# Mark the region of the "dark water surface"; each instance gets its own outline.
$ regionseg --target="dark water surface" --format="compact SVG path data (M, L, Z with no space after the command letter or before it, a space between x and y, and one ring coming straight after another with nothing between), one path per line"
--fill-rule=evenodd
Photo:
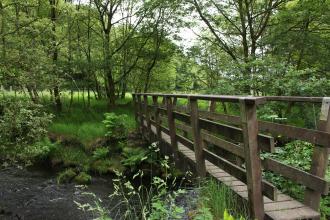
M39 170L29 170L14 168L0 169L0 219L3 220L74 220L87 220L96 218L97 216L91 212L86 212L79 210L77 205L73 202L76 201L82 204L89 203L94 203L95 199L91 196L86 194L86 192L92 192L107 203L109 200L108 196L113 192L112 177L93 177L91 186L85 189L78 187L73 184L58 185L56 182L56 177L48 172ZM106 204L107 206L111 206L111 204Z

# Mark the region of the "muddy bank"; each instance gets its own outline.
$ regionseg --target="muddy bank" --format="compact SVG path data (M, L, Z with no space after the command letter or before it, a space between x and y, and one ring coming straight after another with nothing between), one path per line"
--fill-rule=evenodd
M0 169L0 219L3 220L58 220L88 220L97 217L92 212L84 212L78 209L74 201L84 204L84 203L93 202L92 196L84 194L87 192L93 192L99 197L104 200L104 205L111 206L108 196L113 190L112 181L110 177L103 178L101 177L94 177L91 185L86 189L79 188L72 184L58 185L56 182L56 177L40 170L27 170L15 168Z

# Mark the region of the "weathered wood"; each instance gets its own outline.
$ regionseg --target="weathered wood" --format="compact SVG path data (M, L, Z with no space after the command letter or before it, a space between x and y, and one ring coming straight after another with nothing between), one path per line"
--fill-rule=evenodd
M160 124L161 126L160 114L158 106L159 106L158 101L158 96L154 96L152 97L153 101L153 104L155 107L154 113L156 125L155 124L156 130L156 135L160 140L161 136L161 131Z
M150 137L151 130L151 126L150 117L148 103L148 96L146 95L144 95L144 112L147 123L146 135L149 137Z
M172 98L170 97L166 97L167 115L168 122L169 134L171 141L171 145L173 152L173 156L176 163L177 165L178 161L178 146L176 138L176 132L175 121L173 111L173 107Z
M269 96L265 97L267 101L280 101L297 102L301 102L318 103L322 103L322 98L320 97L306 97L288 96Z
M242 125L243 134L244 142L245 162L247 176L248 196L249 208L253 218L260 219L264 219L264 210L262 190L262 176L260 156L260 148L258 145L258 125L256 111L256 104L249 102L242 98L240 101L240 105Z
M191 120L192 134L194 142L194 149L196 161L196 169L199 177L205 177L206 173L205 160L203 150L203 143L204 145L201 135L201 129L199 124L198 107L198 103L196 99L191 98L189 99L190 107L190 114Z
M140 118L139 116L139 129L142 134L144 129L142 128L144 127L143 124L143 113L142 108L143 110L142 105L141 95L137 95L138 104L139 114Z
M313 175L309 173L285 164L270 158L265 158L262 162L263 167L267 170L277 173L283 176L292 180L297 183L307 186L307 187L325 195L327 195L329 186L328 187L327 181L317 176Z
M213 133L219 134L225 137L238 142L242 142L243 140L243 133L241 128L239 128L232 126L216 122L211 121L206 119L200 119L200 125L202 129L204 129ZM258 144L263 151L270 152L274 152L274 138L266 135L261 134L257 134L257 138Z
M273 135L282 135L286 137L297 139L320 145L327 147L330 140L330 134L324 131L308 129L287 125L270 122L264 121L258 121L259 130L269 133ZM240 125L240 117L236 116L210 112L204 111L200 111L199 113L201 117L206 118L212 120L221 121L235 125Z
M135 94L132 94L133 101L134 105L134 111L136 126L137 129L139 129L139 123L140 125L139 120L139 111L138 106L139 104L137 98Z
M209 102L209 106L208 110L211 112L215 112L216 108L216 102L212 100L210 101Z
M330 142L328 142L328 148L322 148L318 146L315 146L313 150L311 169L310 173L319 177L324 178L326 171L328 163L328 159L330 151ZM321 132L322 131L330 133L330 97L327 97L323 99L321 110L319 123L318 128ZM304 204L308 205L310 207L315 210L318 210L319 208L320 203L321 195L318 191L307 188L305 192L304 200Z
M224 140L217 137L206 132L202 132L202 136L203 140L209 143L219 147L229 152L242 158L244 158L244 149L240 146Z
M246 170L217 155L206 149L203 149L206 160L210 162L219 167L233 176L244 183L247 183L247 175ZM275 186L268 182L264 180L261 184L262 185L261 192L265 195L272 200L277 200L277 190Z

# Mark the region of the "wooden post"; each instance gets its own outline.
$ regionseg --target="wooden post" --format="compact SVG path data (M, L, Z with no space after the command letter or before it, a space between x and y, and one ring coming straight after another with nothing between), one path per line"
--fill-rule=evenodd
M209 102L209 111L211 112L215 112L216 108L216 102L212 100L210 101Z
M176 133L175 121L173 113L173 107L172 98L170 97L166 97L166 103L168 122L169 134L171 142L172 149L175 162L177 165L178 159L178 146L177 142Z
M190 111L190 103L188 99L188 102L186 106L187 111ZM188 138L188 132L187 131L183 131L183 136L186 138Z
M201 134L201 130L199 125L199 121L198 104L197 99L194 99L190 97L189 100L191 123L193 140L194 142L194 149L196 161L196 167L197 173L199 177L205 177L206 175L205 159L203 149L203 145L204 145Z
M142 104L141 96L139 93L137 96L138 104L139 120L139 129L141 134L143 135L143 129L144 131L143 126L144 128L143 123L143 119L144 121L143 117Z
M323 146L323 147L315 145L313 151L312 161L310 173L324 179L328 163L328 158L330 151L330 146ZM323 100L321 110L319 122L318 126L318 130L330 133L330 97L325 97ZM321 193L308 188L306 188L304 199L304 204L314 209L314 210L318 210L320 206Z
M144 95L144 105L145 119L147 123L146 135L150 141L151 135L151 123L149 111L148 102L148 96L146 95Z
M132 95L134 106L135 119L136 125L136 129L139 130L139 114L138 103L137 98L135 94L132 94Z
M258 133L258 125L256 111L256 103L247 102L243 97L240 101L241 119L243 135L244 143L244 148L246 171L247 176L248 194L248 199L250 211L254 219L260 220L264 219L264 207L262 191L262 175L261 168L260 149L258 145L257 137Z
M153 104L155 107L155 114L156 130L158 140L161 140L162 136L161 138L161 129L160 124L161 126L160 116L159 107L158 100L158 96L153 96Z

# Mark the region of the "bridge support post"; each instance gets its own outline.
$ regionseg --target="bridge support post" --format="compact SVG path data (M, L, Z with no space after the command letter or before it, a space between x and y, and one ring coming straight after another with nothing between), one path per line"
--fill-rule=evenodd
M247 179L248 193L248 198L249 208L253 218L260 220L264 219L264 207L262 189L262 173L261 168L260 149L258 145L257 134L258 136L258 126L256 110L256 103L251 101L247 102L244 98L240 99L241 121L243 134L244 146L245 162Z
M143 134L143 119L144 121L143 117L142 106L142 101L141 96L139 93L137 96L137 102L138 116L139 114L138 121L138 128L140 129L138 129L141 134Z
M196 167L197 173L199 177L205 177L206 175L206 170L204 153L203 149L204 147L204 143L201 134L201 129L199 125L199 121L198 104L197 99L194 99L190 97L189 100L189 104L191 117L190 120L191 120L192 134L194 142L194 148L196 163Z
M168 121L169 135L170 137L172 150L175 162L177 165L178 159L178 145L176 136L176 132L175 119L173 113L173 105L172 98L170 97L166 97L166 104Z
M330 148L318 146L314 146L310 173L319 177L324 178L328 164L328 157L330 153ZM320 116L318 127L318 130L330 133L330 97L327 97L323 99ZM306 188L304 199L304 204L318 211L320 204L321 194L318 192L308 188Z
M161 126L160 128L161 123L160 116L159 107L158 100L158 96L153 96L153 104L155 107L155 115L156 131L157 135L156 135L158 140L161 140Z
M145 119L147 123L146 135L149 140L151 140L151 123L149 111L148 102L148 96L146 95L144 95L144 107Z
M136 94L132 94L134 106L135 119L136 125L137 130L139 130L139 125L140 127L139 120L139 112L138 108L139 102L138 104L137 96Z

